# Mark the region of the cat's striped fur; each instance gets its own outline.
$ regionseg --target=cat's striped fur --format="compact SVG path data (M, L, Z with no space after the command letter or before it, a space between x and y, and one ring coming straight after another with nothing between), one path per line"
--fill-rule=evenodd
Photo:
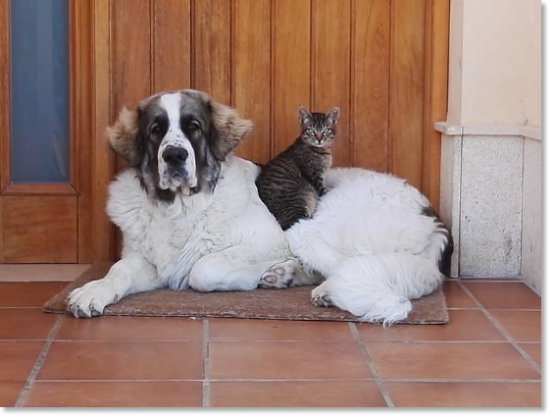
M330 149L336 133L336 126L340 108L334 108L326 114L322 113L311 113L303 107L299 107L299 114L301 134L292 145L262 167L261 172L256 181L260 197L270 211L276 218L284 231L300 219L310 218L314 212L319 197L324 194L323 178L326 171L330 168L332 159Z

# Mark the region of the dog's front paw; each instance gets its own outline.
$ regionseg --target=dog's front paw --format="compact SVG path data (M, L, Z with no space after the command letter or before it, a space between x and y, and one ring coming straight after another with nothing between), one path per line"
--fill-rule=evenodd
M67 310L73 314L77 318L88 318L102 315L106 306L117 301L120 298L112 292L105 284L102 279L97 281L89 282L83 286L72 291L67 298Z
M262 275L258 286L267 289L279 289L288 288L292 283L294 278L294 274L300 263L294 258L290 258L285 261L275 264Z
M323 283L311 291L311 301L314 306L324 307L328 307L333 306L330 296L326 289L325 283Z

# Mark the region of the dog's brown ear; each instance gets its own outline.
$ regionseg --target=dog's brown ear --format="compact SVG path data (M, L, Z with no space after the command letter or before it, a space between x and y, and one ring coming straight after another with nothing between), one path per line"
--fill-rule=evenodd
M235 109L219 103L209 97L208 104L211 110L212 121L214 126L215 131L211 145L211 149L216 159L220 161L224 160L228 154L234 150L242 139L251 132L253 125L252 121L241 118Z
M113 126L107 128L106 133L107 140L115 153L127 161L132 166L138 166L143 158L144 152L142 144L138 137L139 135L138 110L130 110L123 108L120 113L117 120Z

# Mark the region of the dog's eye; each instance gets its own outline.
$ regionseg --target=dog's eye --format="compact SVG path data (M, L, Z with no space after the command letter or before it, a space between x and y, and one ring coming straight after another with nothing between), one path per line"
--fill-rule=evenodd
M189 129L193 132L200 131L201 129L199 122L195 120L192 120L189 125Z
M156 123L152 125L151 129L151 133L157 135L161 133L161 126L157 123Z

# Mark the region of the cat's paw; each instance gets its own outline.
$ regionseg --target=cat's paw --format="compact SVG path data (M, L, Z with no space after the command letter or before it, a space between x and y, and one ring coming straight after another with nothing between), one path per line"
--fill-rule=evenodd
M281 289L290 287L293 281L295 270L299 267L299 263L295 258L290 258L282 262L276 264L269 268L261 277L259 283L259 287L267 289Z
M328 307L333 306L330 296L326 289L325 283L323 283L311 291L311 303L315 306L324 307Z

